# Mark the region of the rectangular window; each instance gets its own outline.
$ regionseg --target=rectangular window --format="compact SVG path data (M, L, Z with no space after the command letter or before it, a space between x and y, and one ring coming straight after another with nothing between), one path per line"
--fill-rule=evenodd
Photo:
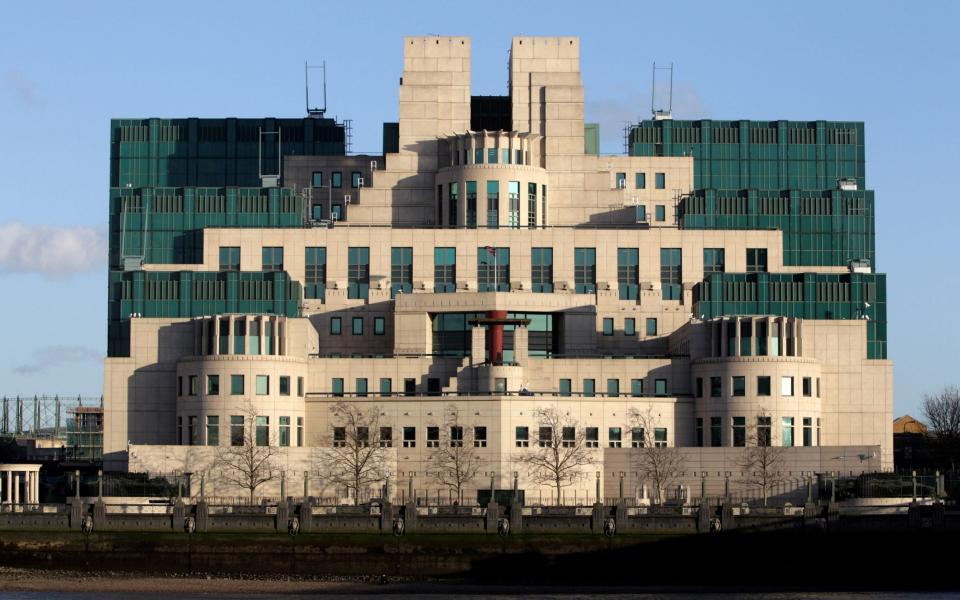
M770 376L757 376L757 396L771 396L771 380Z
M636 331L635 318L625 318L624 323L624 335L629 336L636 336Z
M612 336L614 332L614 318L603 318L603 336Z
M532 292L537 293L549 293L553 292L553 248L532 248L531 261L531 274Z
M791 376L782 376L781 379L781 396L789 397L794 395L794 378Z
M646 318L646 336L657 336L657 318Z
M303 445L304 438L303 434L304 430L304 417L297 417L297 440L296 438L297 447L302 447Z
M207 395L219 395L219 375L207 375L207 389L206 391Z
M380 378L380 396L388 397L392 395L392 378Z
M768 329L768 325L766 321L762 320L758 320L756 323L756 354L759 356L766 356L768 353L767 341Z
M749 273L756 272L767 272L767 249L763 248L747 248L747 267L746 271Z
M619 427L610 427L608 430L608 441L609 447L614 448L620 448L622 445L622 429Z
M520 227L520 183L516 181L508 181L508 206L509 204L508 221L509 227L515 229Z
M351 174L351 187L355 189L360 187L361 172L353 171Z
M583 382L583 389L582 387L584 397L595 397L595 380L591 378L589 379L584 379Z
M348 299L367 299L369 291L369 247L350 247L348 250Z
M575 292L579 294L596 293L596 252L595 248L575 248Z
M245 320L241 319L234 320L234 345L233 354L241 355L245 353L246 322Z
M297 376L297 397L304 397L304 378L301 376Z
M704 248L703 253L703 276L705 280L713 273L725 273L725 250L722 248Z
M478 288L479 292L500 291L510 291L510 248L502 247L495 248L490 246L478 248L477 274Z
M722 393L721 384L722 386L722 378L718 376L714 376L710 378L710 397L717 398L721 397Z
M245 437L244 426L244 417L242 416L233 415L231 418L230 428L231 440L231 446L237 447L244 446Z
M631 396L635 397L639 397L643 396L644 392L644 380L640 378L631 379Z
M741 416L739 417L732 417L732 427L733 447L746 447L746 418Z
M495 229L499 227L499 181L487 181L487 227Z
M668 433L667 428L655 428L654 446L660 448L667 447L667 441Z
M812 397L812 392L813 382L811 377L802 377L802 395L805 397Z
M244 395L244 375L240 374L231 374L231 395Z
M561 442L562 447L575 447L576 438L575 427L566 426L568 427L562 427L561 432Z
M448 226L456 228L459 210L458 208L459 202L459 184L456 182L451 182L448 187Z
M329 331L331 335L341 335L342 329L342 321L341 317L330 317Z
M696 447L703 447L704 443L704 427L703 418L697 416L696 421Z
M483 148L476 148L474 152L474 164L483 164Z
M477 228L477 185L476 181L466 181L466 228Z
M682 253L680 248L662 248L660 252L662 298L669 300L679 300L682 296Z
M240 271L240 247L219 247L219 271Z
M528 188L528 227L532 229L537 228L537 206L538 202L537 195L537 183L528 183L527 190Z
M648 219L645 205L640 204L636 206L635 211L635 218L636 222L640 223L647 222Z
M364 320L363 317L352 317L352 335L363 335L363 324Z
M367 378L356 378L355 383L356 396L360 397L366 397L368 393L368 382Z
M589 448L599 448L599 428L595 427L585 427L585 446Z
M198 416L188 416L188 445L199 445L199 438Z
M645 433L644 428L640 427L632 427L631 430L631 448L640 448L645 447L646 443L644 432Z
M304 297L308 299L325 299L326 272L326 247L305 247L305 266Z
M213 415L208 415L206 418L206 445L211 446L219 446L219 416Z
M515 446L524 448L529 447L529 427L523 426L517 426L515 429Z
M721 417L716 416L714 417L710 417L711 439L711 447L722 447L722 430Z
M256 375L256 395L269 395L269 375Z
M408 448L412 448L416 447L416 428L412 427L404 426L403 429L403 447Z
M654 391L656 396L665 396L668 394L667 381L666 379L655 379L655 389Z
M820 447L821 443L821 418L816 418L816 446Z
M279 376L279 395L284 396L290 396L290 376Z
M342 188L342 172L338 171L331 172L331 184L333 188Z
M199 376L195 375L190 375L188 382L188 391L190 396L195 396L199 394Z
M404 378L404 396L412 396L416 395L416 380L413 378Z
M612 397L618 397L620 392L619 389L619 379L611 378L607 380L607 396Z
M538 447L552 447L552 436L553 432L552 427L539 427L538 432Z
M695 397L699 398L703 398L703 389L704 391L703 382L703 377L697 377L695 381Z
M636 172L635 175L635 189L646 189L646 174L643 172Z
M757 445L767 447L771 446L771 417L767 416L757 416Z
M183 395L183 377L178 375L177 392L178 397L182 397Z
M434 293L454 293L456 290L456 247L439 247L434 249Z
M283 247L262 247L262 270L266 272L279 271L284 271L283 254Z
M279 446L284 447L290 447L290 416L279 416Z
M505 148L501 150L501 159L503 164L511 164L511 158L510 149Z
M617 271L618 283L619 299L624 300L635 300L638 298L639 284L639 253L637 248L618 248L618 267Z
M269 416L256 416L256 446L269 446Z
M663 222L666 220L665 215L665 205L655 205L655 220L658 222Z
M331 386L332 390L333 397L343 397L344 391L343 378L332 378Z
M782 447L794 447L794 417L782 417Z
M249 355L260 355L260 340L261 322L257 320L252 320L249 324L248 338L249 344Z
M411 247L393 247L391 250L391 298L395 298L397 293L412 293L413 257Z
M498 161L497 150L496 148L487 148L487 164L497 164Z
M752 320L744 320L740 322L740 356L752 356L753 323Z
M615 177L616 183L616 189L624 189L626 186L626 173L617 172Z
M474 438L473 443L474 447L487 447L487 428L484 426L474 426Z
M426 446L429 448L435 448L439 447L439 442L440 436L439 431L439 427L432 426L434 427L426 427Z
M746 391L745 376L732 376L732 396L745 396Z
M385 317L374 317L374 335L385 335Z
M316 188L323 187L323 171L312 171L311 185Z
M347 442L346 439L346 427L333 427L333 447L346 447Z
M559 379L559 395L564 397L571 396L571 379Z
M803 446L806 447L812 446L813 437L812 434L812 418L808 417L803 417L802 421L803 427Z
M392 440L392 427L380 427L379 432L379 438L378 443L379 447L383 447L388 448L393 447Z
M656 189L666 189L665 177L665 173L655 173L655 185Z

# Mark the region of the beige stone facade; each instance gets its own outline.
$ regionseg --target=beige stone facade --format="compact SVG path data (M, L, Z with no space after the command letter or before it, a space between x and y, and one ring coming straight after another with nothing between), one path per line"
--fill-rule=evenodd
M878 460L856 463L866 468L892 468L892 364L886 360L867 360L865 322L762 317L703 320L694 312L693 286L703 279L704 248L723 248L728 272L746 272L746 248L766 248L770 272L845 272L845 267L784 267L781 232L772 230L683 230L676 220L675 202L693 187L693 158L598 156L584 154L584 99L577 38L515 37L509 64L512 131L471 131L470 39L432 36L404 38L404 70L400 87L399 152L383 156L287 157L283 185L304 190L325 220L339 206L336 225L299 228L205 228L203 264L146 265L146 269L217 271L220 247L240 248L240 271L260 271L262 247L283 248L283 269L295 281L309 281L306 248L324 248L323 297L303 299L300 316L215 315L194 319L132 319L130 358L107 358L105 373L105 455L108 465L141 470L198 469L182 463L187 451L169 446L208 445L208 417L217 421L219 445L229 444L231 418L249 411L267 419L271 443L284 442L290 472L311 470L310 448L327 443L332 426L329 407L340 400L376 408L394 433L389 458L396 480L415 479L418 489L432 487L425 428L443 424L443 413L456 410L463 425L486 427L481 480L509 488L520 446L518 426L536 433L535 407L556 407L580 427L597 428L596 466L572 489L583 495L593 489L592 472L602 472L608 492L613 480L604 465L604 449L614 448L611 430L618 428L629 446L631 410L653 411L670 447L703 447L699 463L727 471L738 444L735 422L754 426L760 413L770 418L773 444L810 447L790 471L832 470L815 447L876 448ZM486 355L487 332L468 320L497 310L540 321L510 329L504 360ZM660 253L663 248L680 249L680 294L665 299ZM368 249L368 292L354 293L356 271L350 264L351 248ZM533 253L550 248L550 291L539 290ZM435 249L453 249L456 272L439 281ZM312 173L343 173L343 187L311 187ZM462 329L438 331L439 314L464 315ZM508 250L491 281L486 247ZM639 261L625 276L619 250L633 250ZM396 269L393 248L409 249L407 268ZM592 270L576 263L581 249L592 251ZM209 448L197 454L201 469L212 468ZM403 427L416 431L416 445L403 445ZM519 474L528 496L540 490ZM637 291L624 300L620 287L630 284ZM359 172L363 184L353 187L352 172Z

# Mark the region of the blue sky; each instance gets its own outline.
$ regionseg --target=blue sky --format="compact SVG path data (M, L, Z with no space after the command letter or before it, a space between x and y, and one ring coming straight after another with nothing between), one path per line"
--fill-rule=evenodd
M396 121L398 81L402 68L402 35L422 34L467 35L473 38L473 94L506 94L507 53L512 35L580 35L587 120L602 123L602 150L620 153L622 122L647 116L652 61L676 64L674 113L678 118L863 120L866 124L867 182L877 193L878 270L888 273L890 357L895 361L895 414L916 413L923 394L960 381L960 319L950 298L960 292L957 263L960 211L951 191L931 187L960 166L960 51L955 41L960 2L621 2L485 2L480 3L430 2L161 2L4 2L0 7L0 176L5 194L0 207L0 309L6 316L0 353L0 395L45 393L100 395L106 332L106 230L110 117L297 116L304 114L303 61L328 62L328 113L354 121L354 151L379 151L382 121Z

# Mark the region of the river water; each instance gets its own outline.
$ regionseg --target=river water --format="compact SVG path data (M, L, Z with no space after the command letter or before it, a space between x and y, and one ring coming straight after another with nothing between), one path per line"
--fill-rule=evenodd
M427 597L431 600L586 600L596 598L607 600L729 600L737 599L754 600L933 600L960 598L960 593L878 592L851 593L843 592L723 593L677 593L605 594L602 590L592 593L558 594L521 593L484 595L471 593L465 594L432 593L418 594L375 594L372 589L370 594L345 594L333 593L316 595L325 598L348 600L372 597L394 600L416 600ZM135 597L139 600L191 600L195 599L242 600L273 598L278 596L260 594L246 595L216 594L113 593L57 592L0 592L0 600L110 600ZM309 597L313 594L293 594Z

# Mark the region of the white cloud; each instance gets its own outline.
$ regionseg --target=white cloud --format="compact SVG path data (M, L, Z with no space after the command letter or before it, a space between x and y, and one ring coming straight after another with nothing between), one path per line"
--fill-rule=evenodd
M90 348L78 346L47 346L34 351L31 362L17 366L12 369L17 374L32 374L46 371L66 363L89 362L100 362L103 357L101 353Z
M104 266L107 256L107 240L104 232L88 227L64 227L28 226L16 221L0 225L0 273L40 273L50 279L65 279L75 274L96 270Z

